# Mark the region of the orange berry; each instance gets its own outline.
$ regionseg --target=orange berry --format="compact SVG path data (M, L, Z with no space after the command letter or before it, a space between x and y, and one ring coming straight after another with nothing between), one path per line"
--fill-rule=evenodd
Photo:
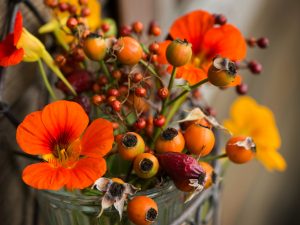
M150 198L146 196L137 196L130 200L127 207L128 218L135 224L138 225L149 225L155 222L156 219L158 214L158 207L155 201Z
M137 21L132 24L132 28L135 33L140 34L141 33L143 29L143 24L139 21Z
M66 25L67 25L68 28L73 29L78 25L78 22L76 18L72 17L70 17L67 21Z
M143 51L138 41L131 37L125 36L127 37L122 37L118 39L117 44L120 48L116 53L117 57L117 58L122 64L129 65L133 65L137 64L142 57L143 53Z
M199 124L191 124L186 130L184 134L185 141L187 150L191 153L197 155L201 156L205 156L209 154L212 150L214 146L215 140L214 134L213 133L210 129Z
M157 174L159 168L159 164L157 159L153 154L147 153L141 153L135 157L133 166L134 170L138 177L145 179L151 178Z
M206 174L204 186L205 189L209 188L214 182L215 176L214 170L212 166L209 164L205 162L199 162L199 164L204 170Z
M132 132L127 132L129 133L124 134L121 141L118 144L118 149L119 153L123 159L128 160L132 160L139 154L144 152L145 150L145 145L144 141L140 135L136 133Z
M107 51L107 47L105 41L102 37L97 34L93 33L91 33L84 39L83 43L83 47L84 51L88 58L94 61L99 61L103 59L104 59L105 56Z
M251 160L255 156L256 148L255 144L252 139L253 138L242 136L237 136L239 137L234 137L230 138L226 145L226 153L229 159L233 162L239 164L245 163Z
M226 58L225 58L218 57L214 59L213 63L210 67L208 73L208 79L210 83L216 86L221 87L227 86L231 83L234 82L236 75L236 68L237 70L235 63Z
M166 51L166 56L169 63L174 66L179 67L184 65L188 63L190 60L192 56L192 49L191 44L186 41L183 41L179 39L176 39L169 44Z
M157 153L174 152L182 152L182 149L183 151L185 145L185 141L183 136L180 131L178 131L174 128L166 128L168 129L164 130L156 141L155 145L155 149Z

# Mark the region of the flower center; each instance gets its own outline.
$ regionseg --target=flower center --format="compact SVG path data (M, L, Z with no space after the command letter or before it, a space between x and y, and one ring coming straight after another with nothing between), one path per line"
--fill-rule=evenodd
M123 193L125 188L124 187L123 185L119 183L113 182L110 187L109 190L109 194L113 197L121 197Z
M191 62L193 65L194 66L198 68L202 68L201 67L205 60L205 55L202 53L198 53L200 54L194 55L192 57Z

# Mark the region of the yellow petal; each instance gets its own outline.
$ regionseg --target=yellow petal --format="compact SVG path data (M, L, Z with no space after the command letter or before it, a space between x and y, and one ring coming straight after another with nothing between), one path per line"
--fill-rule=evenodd
M273 170L284 171L286 168L287 167L286 162L282 156L275 150L277 149L259 150L259 147L257 150L257 154L256 156L259 161L269 170L271 171Z

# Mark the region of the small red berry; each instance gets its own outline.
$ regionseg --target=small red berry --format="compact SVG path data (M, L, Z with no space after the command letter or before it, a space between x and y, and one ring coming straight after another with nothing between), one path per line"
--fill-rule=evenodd
M104 75L100 75L102 76L99 76L98 80L98 84L101 86L103 86L107 84L108 82L108 78Z
M165 123L165 117L162 115L156 115L154 119L153 118L153 122L154 126L158 127L162 127Z
M114 88L112 88L108 90L107 93L108 96L113 96L118 97L120 94L118 90Z
M112 123L113 129L114 130L115 130L119 128L119 124L115 122Z
M140 34L142 31L144 26L143 25L140 21L137 21L132 24L132 28L135 33Z
M159 50L160 47L158 43L155 42L149 45L149 51L155 54L157 54Z
M141 87L137 87L135 90L135 95L139 97L145 97L147 94L147 90L145 88Z
M153 64L154 63L158 61L158 55L156 54L154 54L150 56L150 60Z
M159 36L161 34L161 30L160 27L155 23L157 22L152 21L150 24L148 32L149 35Z
M74 5L70 5L68 10L70 14L74 14L75 15L77 11L77 7Z
M92 99L93 104L98 106L99 105L105 100L101 95L96 94L96 95L93 96Z
M70 17L67 21L66 25L67 25L68 28L73 29L78 25L78 22L76 18L72 17Z
M60 67L64 66L65 65L67 60L65 56L61 54L60 54L56 56L55 59L55 64Z
M261 48L267 48L269 45L269 39L265 37L262 37L257 40L257 45Z
M139 119L135 122L134 127L139 130L144 129L146 126L146 120L144 118L140 117L141 118L137 118Z
M120 35L123 36L130 36L132 31L132 28L130 26L126 25L124 27L123 25L120 29Z
M51 8L55 8L58 4L58 0L44 0L44 4Z
M116 80L120 80L122 76L122 72L119 70L114 70L112 71L112 75Z
M256 43L256 39L254 37L250 37L250 38L246 40L249 47L255 47Z
M242 84L236 86L236 90L239 95L243 95L247 94L248 90L248 85L244 83L240 83Z
M82 8L81 11L81 16L83 17L87 17L91 14L91 10L89 8L85 7L86 8Z
M162 87L164 88L160 88L158 91L158 95L162 100L166 99L169 95L169 91L167 87Z
M215 24L222 25L226 24L227 22L227 18L222 14L216 14L214 15L215 19Z
M110 27L111 26L107 23L103 23L101 26L102 31L105 33L109 31Z
M82 5L87 5L88 4L88 0L79 0L79 4Z
M140 73L137 73L133 74L132 80L134 83L138 83L143 79L143 75Z
M259 62L252 60L254 61L250 61L248 64L248 67L253 74L259 74L261 73L263 68L261 64Z
M67 3L59 3L58 6L60 11L63 12L67 11L69 7L69 4Z
M94 83L92 87L93 92L96 93L100 93L101 87L98 83Z
M110 104L117 99L116 98L115 96L110 96L107 98L107 102Z
M114 110L118 112L121 110L121 102L117 100L115 100L110 103L110 104L113 109Z

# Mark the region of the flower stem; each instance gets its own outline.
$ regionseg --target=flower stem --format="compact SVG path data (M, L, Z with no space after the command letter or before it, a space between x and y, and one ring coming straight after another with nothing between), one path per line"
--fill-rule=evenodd
M155 71L153 67L149 65L146 61L142 60L138 61L149 70L153 75L158 76L160 75Z
M47 89L50 94L51 97L55 100L57 100L57 98L53 90L46 74L41 60L40 59L36 62L38 62L39 68L41 74L45 85Z
M171 74L171 77L169 81L168 88L169 92L169 96L164 100L162 105L161 114L163 114L163 116L166 112L166 106L169 101L169 99L173 86L175 78L176 72L176 67L173 67Z
M173 104L179 99L186 95L188 92L197 88L203 84L209 81L208 80L207 78L197 83L196 84L189 87L191 89L189 90L185 90L180 93L177 97L169 102L168 102L167 106L169 106Z
M211 161L223 158L227 157L227 155L228 154L224 153L220 155L213 156L202 158L201 157L201 161Z
M109 80L110 81L112 81L112 78L108 69L103 59L102 61L101 59L100 64L101 68L106 76Z

